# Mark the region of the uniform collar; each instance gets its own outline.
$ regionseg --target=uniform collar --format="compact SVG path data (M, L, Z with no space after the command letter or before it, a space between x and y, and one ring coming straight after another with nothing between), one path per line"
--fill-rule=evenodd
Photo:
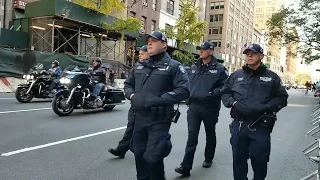
M148 59L141 62L139 63L145 66L152 67L154 68L155 66L156 68L161 67L167 66L169 65L169 61L171 58L167 52L165 52L154 56L152 56Z
M242 67L243 71L247 73L251 73L254 74L264 72L267 68L262 62L261 65L255 70L250 68L247 64Z
M200 58L195 62L197 63L195 63L198 68L202 67L203 66L208 66L206 67L212 66L216 66L217 62L217 59L215 57L211 56L211 61L207 64L203 64L202 58L201 60Z

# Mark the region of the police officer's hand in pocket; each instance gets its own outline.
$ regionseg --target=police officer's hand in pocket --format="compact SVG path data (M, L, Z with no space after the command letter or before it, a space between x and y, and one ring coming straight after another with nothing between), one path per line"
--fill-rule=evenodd
M161 104L161 97L159 97L153 94L154 93L139 91L134 94L131 99L131 103L133 108L138 110L140 109L144 109L153 107L158 106Z
M145 103L144 106L145 108L149 108L159 106L161 105L162 98L158 96L155 95L155 94L148 92L147 91L144 95L145 100L144 103Z
M234 107L241 115L246 116L250 114L250 112L251 114L253 110L250 106L243 102L237 101L239 102L237 102L233 105L233 109Z
M136 94L131 95L130 101L131 99L131 104L132 108L138 110L143 109L144 100L143 93L139 92L134 93Z

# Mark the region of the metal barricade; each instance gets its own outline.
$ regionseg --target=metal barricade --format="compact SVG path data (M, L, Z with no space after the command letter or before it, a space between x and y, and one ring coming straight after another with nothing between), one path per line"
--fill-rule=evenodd
M315 178L318 180L320 180L320 141L320 137L318 136L313 143L310 144L307 148L303 150L304 155L308 156L309 160L314 163L317 163L318 165L318 170L315 171L300 179L301 180L308 180L312 178L314 179ZM318 105L314 110L312 114L311 115L312 118L315 118L309 123L314 126L316 126L306 133L314 137L319 131L320 133L320 105ZM308 155L312 152L314 152L317 151L318 156L314 156Z

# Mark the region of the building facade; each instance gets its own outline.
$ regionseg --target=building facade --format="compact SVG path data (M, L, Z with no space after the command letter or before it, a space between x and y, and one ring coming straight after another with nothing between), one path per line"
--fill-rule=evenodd
M273 14L279 11L281 7L285 4L284 0L256 0L255 11L255 18L254 25L255 23L255 28L260 31L268 31L267 22ZM268 65L270 69L271 70L277 73L280 77L284 78L285 63L286 59L285 57L281 57L281 48L280 43L278 44L273 44L269 46L269 50L267 53L267 60L266 65Z
M160 10L159 23L159 27L160 29L164 29L167 27L176 25L177 19L179 18L180 12L180 1L178 0L161 0ZM205 20L205 4L206 6L205 0L197 0L196 2L196 6L200 8L198 16L200 22ZM168 45L174 47L175 47L176 41L172 39L168 39Z
M253 34L252 43L258 44L263 48L265 56L264 55L263 63L269 68L268 58L267 53L268 55L268 45L267 36L265 32L266 31L260 31L255 28L254 29Z
M289 43L291 44L287 44L286 59L286 81L289 81L293 83L295 82L297 71L297 63L298 59L297 56L298 48L298 44L296 43Z
M240 68L245 64L245 58L242 52L245 47L253 42L254 24L253 26L254 18L254 6L255 8L254 0L207 0L206 5L206 20L208 23L207 36L205 39L211 42L215 45L216 52L221 53L225 60L225 65L231 73Z

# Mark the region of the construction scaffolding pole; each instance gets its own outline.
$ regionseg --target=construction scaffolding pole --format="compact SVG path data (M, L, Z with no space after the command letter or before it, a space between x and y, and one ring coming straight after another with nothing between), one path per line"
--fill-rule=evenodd
M52 39L51 37L52 42L51 40L52 45L50 46L52 46L51 50L53 50L50 52L54 52L54 34L55 36L54 32L55 24L55 20L53 20L52 25Z

